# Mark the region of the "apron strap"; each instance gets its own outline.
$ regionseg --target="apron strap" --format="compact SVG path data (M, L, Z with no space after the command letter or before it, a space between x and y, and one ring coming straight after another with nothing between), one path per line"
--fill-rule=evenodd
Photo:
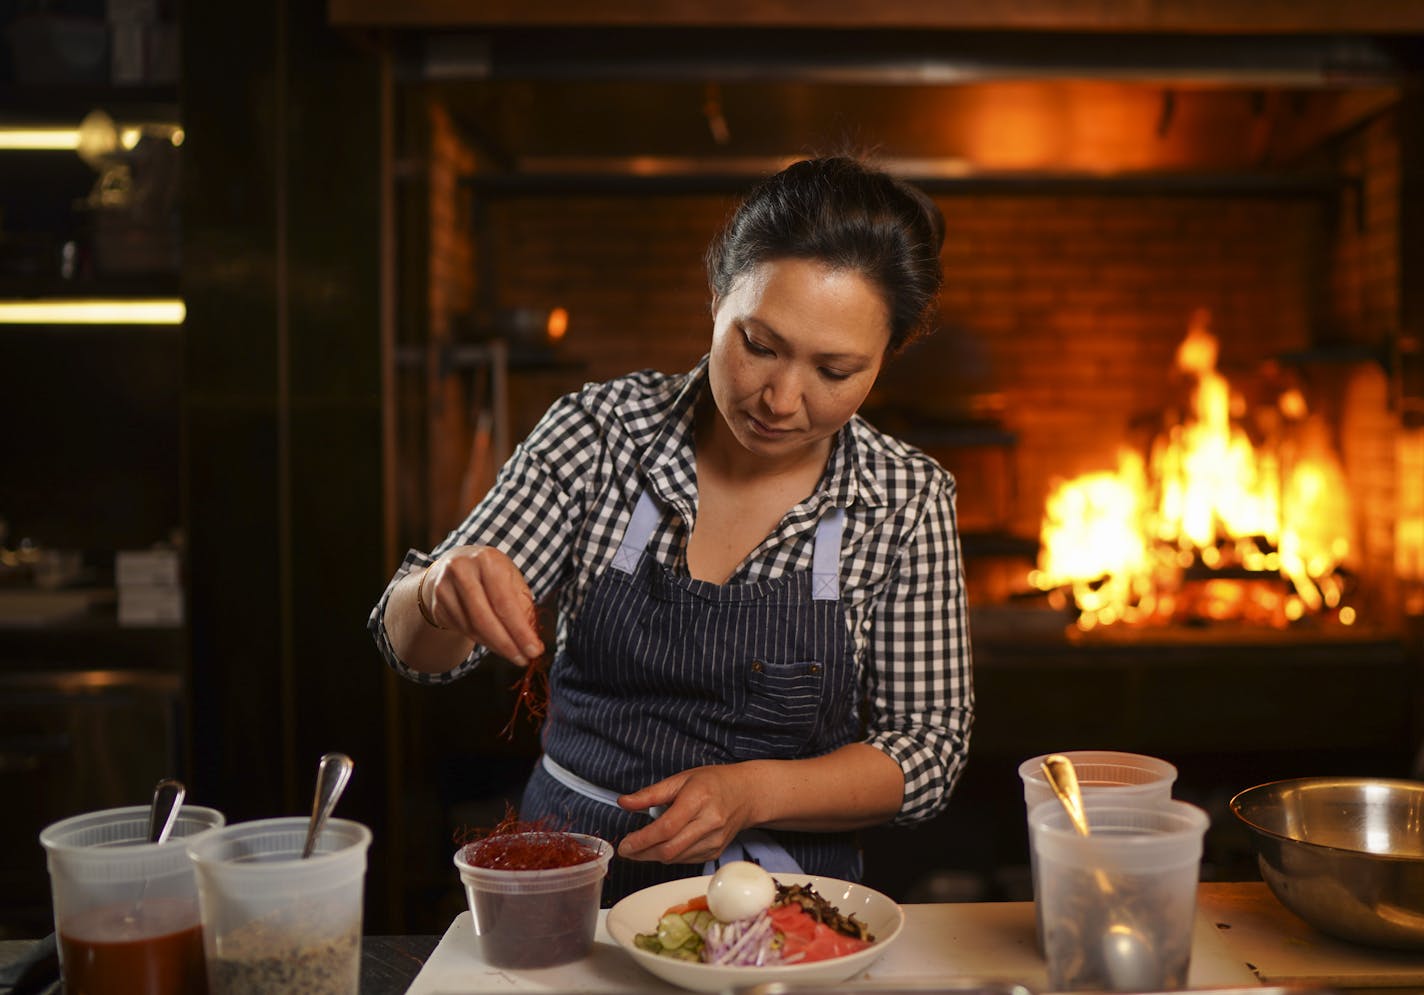
M720 866L734 861L745 860L759 864L767 873L802 874L802 868L789 852L764 831L756 829L748 829L742 831L724 850L722 855L704 865L704 873L711 874Z
M748 860L760 864L768 873L802 874L798 863L781 845L765 832L755 829L748 829L741 832L718 857L706 862L703 867L703 874L712 874L723 864L738 860ZM563 786L586 798L617 808L618 793L595 784L573 773L544 754L540 761L546 772ZM658 818L665 810L665 806L655 806L647 810L651 818Z
M820 520L817 527L813 556L812 577L812 600L837 600L839 596L839 575L841 544L845 521L845 509L833 506Z
M812 600L837 600L839 596L839 576L841 545L845 522L845 510L839 507L831 507L818 522L814 543L812 573ZM612 567L626 574L634 573L643 552L661 516L660 510L650 491L645 488L641 493L623 537L611 563Z
M546 754L541 757L541 764L549 775L566 788L582 796L615 808L622 808L618 804L619 793L597 785L581 777L559 764ZM666 808L662 806L655 806L647 810L651 817L658 818Z
M659 520L661 513L650 491L645 488L641 493L631 519L610 566L626 574L633 574L644 550Z

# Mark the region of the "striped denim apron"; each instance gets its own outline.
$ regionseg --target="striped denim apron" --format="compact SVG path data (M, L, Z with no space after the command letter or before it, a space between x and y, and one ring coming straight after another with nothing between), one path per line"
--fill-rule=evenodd
M536 766L522 800L521 819L542 818L614 842L649 823L657 813L623 811L615 798L692 767L767 758L788 759L821 755L855 740L859 736L858 683L839 595L839 558L845 511L832 508L817 525L812 570L747 584L721 585L674 575L644 552L662 512L650 493L643 492L611 566L593 581L565 645L550 670L550 706L543 733L545 761ZM801 872L859 880L862 859L854 834L748 830L719 859L756 859L771 871ZM711 864L665 864L614 858L605 886L604 905L655 883L711 872Z

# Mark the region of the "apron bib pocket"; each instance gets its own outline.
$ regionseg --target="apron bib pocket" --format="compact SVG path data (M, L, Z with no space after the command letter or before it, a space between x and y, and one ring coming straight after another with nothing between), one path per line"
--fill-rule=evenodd
M757 659L744 667L745 711L732 745L736 759L787 758L799 755L815 735L822 708L825 668L820 661L801 661L781 663Z

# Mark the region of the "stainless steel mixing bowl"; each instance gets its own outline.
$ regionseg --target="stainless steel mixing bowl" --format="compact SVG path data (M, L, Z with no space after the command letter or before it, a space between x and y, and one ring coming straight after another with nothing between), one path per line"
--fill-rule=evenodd
M1311 777L1267 783L1240 792L1229 802L1233 814L1250 828L1262 877L1282 904L1316 928L1335 937L1372 946L1417 950L1424 949L1424 782L1364 777Z

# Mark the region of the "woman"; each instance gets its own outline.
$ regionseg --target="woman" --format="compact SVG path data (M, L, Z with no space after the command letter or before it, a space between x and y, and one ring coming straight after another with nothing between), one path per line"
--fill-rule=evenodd
M535 625L534 604L557 591L559 618L541 760L526 788L521 818L547 816L616 844L605 902L661 881L703 872L707 862L748 856L770 869L859 879L862 863L852 830L881 823L921 821L941 810L963 766L973 714L968 635L950 475L926 455L881 433L856 416L885 361L926 329L941 283L942 217L924 194L851 158L799 161L758 186L738 209L706 253L714 328L709 354L685 376L646 371L586 388L557 402L509 460L491 493L430 556L412 550L371 615L371 629L389 664L415 681L455 680L491 651L526 666L545 650Z

